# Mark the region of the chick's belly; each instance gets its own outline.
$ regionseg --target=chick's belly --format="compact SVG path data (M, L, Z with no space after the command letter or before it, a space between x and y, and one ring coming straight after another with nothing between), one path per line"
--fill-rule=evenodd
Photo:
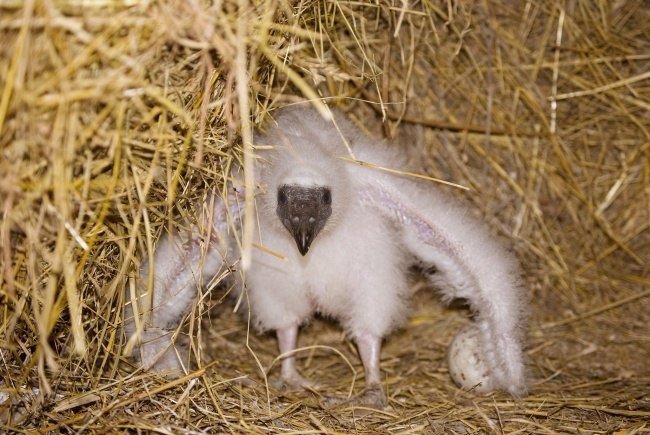
M300 324L314 312L314 304L310 295L300 267L296 264L296 260L289 250L287 245L281 241L269 239L266 246L279 252L287 253L284 259L279 258L264 252L254 252L251 267L246 276L246 286L251 303L251 307L257 326L261 329L265 330L282 328L294 324Z
M384 254L392 249L391 242L375 233L383 230L382 221L375 221L372 216L361 216L355 220L351 220L349 225L321 239L319 244L315 245L305 269L305 280L310 283L309 291L319 312L336 318L352 315L359 300L359 292L366 292L368 283L374 280L376 273L375 267L386 268L386 262L392 263L395 258L386 258Z
M348 252L338 250L336 246L323 243L311 253L312 257L304 270L304 280L309 283L307 288L310 299L316 311L327 316L337 317L342 314L349 305L351 262L355 258Z

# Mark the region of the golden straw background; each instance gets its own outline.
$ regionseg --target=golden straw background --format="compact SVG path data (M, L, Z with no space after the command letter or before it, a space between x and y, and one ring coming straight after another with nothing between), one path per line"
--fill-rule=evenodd
M0 432L308 433L650 433L650 75L650 6L643 0L448 1L234 1L0 0ZM278 391L275 338L248 330L245 302L236 315L223 289L205 293L186 321L201 368L176 381L135 369L123 355L122 314L128 278L136 275L141 259L153 250L160 233L194 217L209 188L222 188L235 161L250 167L254 158L251 129L269 119L277 108L303 100L342 108L372 136L393 140L419 173L467 186L469 191L438 185L460 199L513 246L522 263L531 300L527 350L531 393L518 402L501 393L479 396L458 390L448 377L445 355L449 342L469 317L464 307L442 308L430 288L418 291L408 325L387 339L381 365L390 405L386 410L323 409L321 397L360 391L363 372L353 345L334 323L316 319L301 336L300 369L321 386L311 392Z

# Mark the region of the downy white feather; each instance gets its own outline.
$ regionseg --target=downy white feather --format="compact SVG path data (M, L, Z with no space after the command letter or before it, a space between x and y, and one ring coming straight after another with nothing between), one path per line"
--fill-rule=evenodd
M364 135L341 114L335 113L335 124L321 118L315 110L299 107L282 110L264 132L256 134L255 144L271 146L260 149L256 173L260 191L255 197L258 228L255 243L282 254L282 259L261 250L254 250L251 267L246 274L246 285L255 324L260 330L276 330L281 353L290 353L295 347L298 328L317 313L337 319L356 342L366 370L367 391L359 401L376 407L385 404L379 371L379 356L382 339L407 318L409 295L406 270L415 263L433 266L437 271L431 280L439 286L444 301L465 298L476 315L482 353L489 370L490 388L505 390L516 396L525 393L525 376L521 345L523 331L525 296L516 259L490 235L486 226L469 215L468 211L440 191L438 186L346 161L349 145L356 159L384 167L403 169L404 163L395 150ZM153 322L148 328L173 329L196 293L199 244L192 242L177 250L166 237L160 242L155 255ZM325 224L300 253L298 236L290 231L289 222L280 210L280 191L287 187L299 199L325 188L331 196L331 202L312 200L313 210L332 212L317 223ZM233 261L232 250L223 256L223 249L210 248L202 269L204 278L214 275L222 265ZM282 377L289 385L308 385L297 373L293 354L283 359ZM225 235L226 206L217 200L215 229ZM174 366L166 357L158 367L143 355L142 363L153 368ZM147 261L139 276L145 280Z

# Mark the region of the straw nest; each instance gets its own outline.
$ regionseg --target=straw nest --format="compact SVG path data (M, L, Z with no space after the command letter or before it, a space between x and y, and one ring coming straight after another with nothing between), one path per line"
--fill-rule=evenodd
M278 433L512 433L648 433L650 412L650 280L648 276L650 205L650 9L645 1L390 1L235 1L1 0L0 5L0 159L1 431L110 431ZM192 212L209 187L222 186L230 167L249 147L250 129L272 115L274 109L305 98L317 105L339 105L374 136L394 138L423 173L469 186L469 193L443 186L463 199L499 233L510 239L522 262L532 300L527 346L531 394L517 402L502 393L483 397L455 389L449 378L444 357L448 343L467 317L462 308L442 308L431 291L418 292L409 324L388 338L381 363L391 407L383 411L321 408L320 397L358 391L362 371L353 347L337 326L318 319L301 335L301 371L323 387L304 393L284 393L273 388L275 347L273 336L249 333L245 315L237 315L216 291L198 303L188 320L203 367L176 381L133 369L122 355L125 341L120 328L126 283L162 231Z

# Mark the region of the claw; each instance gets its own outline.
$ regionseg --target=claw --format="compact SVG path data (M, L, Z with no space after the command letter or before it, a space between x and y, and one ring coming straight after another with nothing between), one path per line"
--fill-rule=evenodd
M317 383L311 381L304 378L296 371L289 375L284 375L279 379L273 383L275 387L281 390L286 391L295 391L308 389L312 389L317 387Z
M384 409L388 404L387 399L381 385L379 384L368 385L359 395L349 398L343 398L331 397L324 400L322 404L325 408L348 407L367 407L377 409Z

